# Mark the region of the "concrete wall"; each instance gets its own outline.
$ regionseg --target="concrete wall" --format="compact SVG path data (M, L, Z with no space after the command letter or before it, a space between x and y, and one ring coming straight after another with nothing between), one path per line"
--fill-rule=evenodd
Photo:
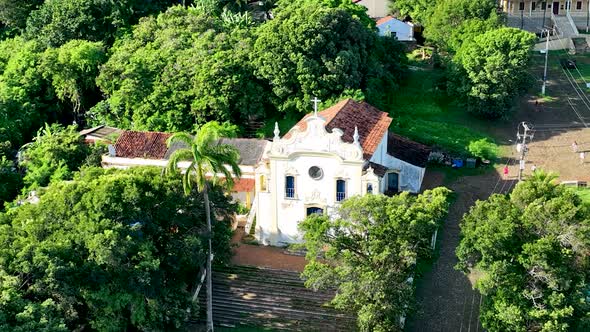
M408 24L396 19L392 19L378 26L379 31L379 35L383 36L386 35L395 33L396 38L401 41L410 41L414 40L413 35L413 27Z
M357 4L367 7L367 14L371 17L375 18L379 18L387 16L389 12L389 0L362 0Z
M413 193L418 193L420 190L422 182L425 172L425 168L418 167L409 163L391 156L387 152L388 133L386 133L372 157L370 161L384 166L399 173L399 191L409 191ZM383 178L380 185L380 192L384 192L386 184L386 178Z
M562 38L560 39L550 40L549 45L549 50L560 50L569 49L573 48L573 43L571 38ZM546 47L546 41L535 44L534 49L536 51L540 51L545 49ZM588 37L586 37L587 39L588 41Z

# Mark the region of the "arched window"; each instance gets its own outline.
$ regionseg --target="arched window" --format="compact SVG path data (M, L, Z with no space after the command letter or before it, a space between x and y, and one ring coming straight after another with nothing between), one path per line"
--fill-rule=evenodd
M285 181L285 197L288 198L294 198L295 196L295 177L293 176L286 176Z
M346 197L346 181L340 179L336 181L336 201L339 201L337 202L344 200Z
M368 183L367 186L367 192L368 194L372 194L373 192L373 185L370 183Z
M260 175L259 179L260 185L260 191L266 191L267 189L266 177L264 175Z

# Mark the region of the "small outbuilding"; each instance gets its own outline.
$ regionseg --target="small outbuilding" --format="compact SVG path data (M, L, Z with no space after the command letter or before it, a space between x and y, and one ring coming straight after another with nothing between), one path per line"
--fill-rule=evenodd
M400 41L415 41L413 33L414 27L412 23L404 22L395 18L391 16L386 16L376 21L376 25L381 36L392 36L396 37Z

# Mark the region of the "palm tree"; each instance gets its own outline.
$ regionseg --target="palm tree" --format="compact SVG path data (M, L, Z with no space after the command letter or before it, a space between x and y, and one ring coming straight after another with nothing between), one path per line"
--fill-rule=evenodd
M227 188L232 188L234 181L234 177L239 177L241 173L238 165L239 153L234 147L226 144L220 144L220 138L228 133L218 122L209 122L199 128L194 136L184 133L177 133L171 136L167 142L168 147L175 143L185 146L173 152L168 162L167 172L178 172L178 162L185 161L191 162L182 177L183 188L186 196L190 194L193 184L197 185L197 190L203 193L207 223L208 239L208 252L206 272L207 284L207 331L213 331L212 308L212 271L211 266L212 244L212 234L210 204L208 194L210 183L215 184L219 182L220 174L224 178L221 183Z

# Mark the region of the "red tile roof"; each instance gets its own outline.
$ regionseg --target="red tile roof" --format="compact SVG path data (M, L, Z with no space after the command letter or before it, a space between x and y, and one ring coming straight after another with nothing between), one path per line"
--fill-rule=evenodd
M359 102L349 99L345 99L330 107L318 113L326 122L325 128L330 132L335 128L340 128L343 132L342 140L352 144L355 126L358 126L359 140L363 149L365 159L369 160L377 148L392 121L388 114L363 101ZM307 129L307 123L305 120L312 114L308 114L301 120L297 124L302 132ZM289 139L290 133L289 131L284 137Z
M242 178L238 179L234 179L234 185L232 189L232 192L253 192L255 187L255 181L254 179L246 178Z
M376 21L376 25L378 26L391 20L395 18L392 16L384 16L386 17L381 18Z
M167 133L154 132L123 131L117 140L115 147L116 156L124 158L135 158L158 159L164 159L164 157L168 148L166 142L166 140L172 135Z

